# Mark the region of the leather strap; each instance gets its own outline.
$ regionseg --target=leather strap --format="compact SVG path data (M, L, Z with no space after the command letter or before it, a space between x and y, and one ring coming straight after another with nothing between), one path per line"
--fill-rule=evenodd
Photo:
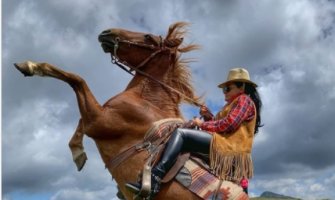
M149 142L142 142L132 146L119 154L112 159L111 160L106 166L106 168L108 168L112 169L112 170L118 166L125 160L133 155L138 153L150 147L151 145L151 143Z

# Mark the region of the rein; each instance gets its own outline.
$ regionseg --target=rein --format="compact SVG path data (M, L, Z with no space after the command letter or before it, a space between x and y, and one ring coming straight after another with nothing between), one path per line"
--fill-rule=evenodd
M158 80L149 74L139 69L142 67L155 57L157 55L163 52L168 51L170 52L170 49L163 46L162 38L160 36L160 45L158 46L150 45L139 43L134 42L126 40L122 40L118 37L113 41L114 45L114 54L115 55L111 54L112 59L112 63L117 65L122 69L133 76L135 76L135 74L131 72L134 71L156 82L181 96L185 99L189 100L190 101L196 106L201 107L202 105L197 102L192 98L189 97L172 87L159 80ZM125 61L121 61L117 55L117 51L119 46L119 43L124 43L150 49L151 50L155 50L152 54L142 61L139 65L135 67L129 64ZM129 69L126 68L128 67Z

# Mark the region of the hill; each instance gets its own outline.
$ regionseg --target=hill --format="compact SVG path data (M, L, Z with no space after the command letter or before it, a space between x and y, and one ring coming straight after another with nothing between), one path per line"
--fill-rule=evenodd
M279 194L273 193L274 192L265 191L267 192L263 192L260 197L256 197L252 198L249 199L256 200L291 200L289 199L294 200L299 200L299 198L296 198L292 197Z

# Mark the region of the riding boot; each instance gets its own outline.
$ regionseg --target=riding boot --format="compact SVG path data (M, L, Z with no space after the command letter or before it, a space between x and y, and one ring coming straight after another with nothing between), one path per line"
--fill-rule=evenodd
M152 169L151 174L151 189L148 200L149 199L151 199L159 192L160 188L161 181L165 174L165 171L159 168L159 166L156 166ZM142 188L142 183L140 180L139 182L133 183L126 183L126 185L125 185L128 190L135 194L139 194Z

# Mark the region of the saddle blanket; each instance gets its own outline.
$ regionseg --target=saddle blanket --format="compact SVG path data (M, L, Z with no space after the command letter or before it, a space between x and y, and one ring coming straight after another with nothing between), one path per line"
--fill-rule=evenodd
M226 200L230 199L239 200L248 200L249 198L247 194L243 192L243 189L238 185L234 183L227 181L222 181L220 189L217 191L218 186L219 188L220 181L219 179L201 167L192 160L188 160L180 171L176 177L176 180L191 191L200 197L205 200Z

